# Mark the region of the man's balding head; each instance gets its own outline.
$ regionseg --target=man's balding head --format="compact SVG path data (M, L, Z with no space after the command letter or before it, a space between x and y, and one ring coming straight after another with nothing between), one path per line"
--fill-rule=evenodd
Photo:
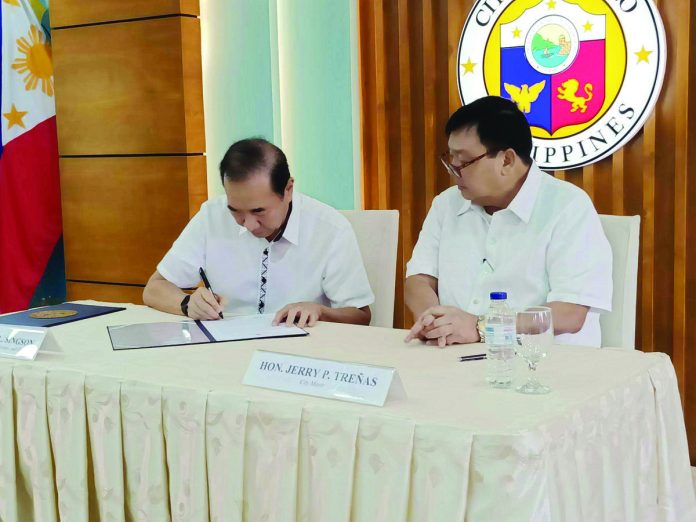
M264 139L258 138L240 140L233 144L226 152L219 166L222 184L227 180L234 182L244 181L253 176L259 174L267 175L270 180L272 191L282 197L290 177L289 169L286 156L281 149Z

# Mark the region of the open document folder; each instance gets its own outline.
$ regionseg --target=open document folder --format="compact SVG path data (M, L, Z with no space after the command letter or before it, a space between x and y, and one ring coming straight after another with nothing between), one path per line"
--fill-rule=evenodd
M223 320L207 321L164 322L114 326L107 326L113 349L118 350L194 344L284 337L303 336L308 335L307 331L295 326L289 327L282 325L272 326L273 314L230 317Z

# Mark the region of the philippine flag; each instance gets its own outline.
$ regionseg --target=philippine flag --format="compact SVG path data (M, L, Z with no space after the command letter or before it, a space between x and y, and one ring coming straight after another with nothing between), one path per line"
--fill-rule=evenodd
M0 12L0 124L1 128L0 165L0 313L8 312L27 308L62 232L53 71L50 42L31 4L39 4L28 0L2 0Z

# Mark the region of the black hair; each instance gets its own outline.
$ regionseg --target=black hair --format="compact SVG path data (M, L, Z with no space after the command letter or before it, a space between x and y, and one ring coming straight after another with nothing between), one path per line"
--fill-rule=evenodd
M450 116L445 127L445 132L448 137L454 132L462 129L475 128L481 142L490 154L512 148L526 165L531 165L532 137L530 128L525 116L512 101L496 96L487 96L476 100L459 108Z
M221 181L227 179L231 181L244 181L254 174L261 172L268 172L272 189L275 193L283 197L290 175L287 158L281 149L264 139L260 138L252 138L238 141L231 145L225 154L219 166Z

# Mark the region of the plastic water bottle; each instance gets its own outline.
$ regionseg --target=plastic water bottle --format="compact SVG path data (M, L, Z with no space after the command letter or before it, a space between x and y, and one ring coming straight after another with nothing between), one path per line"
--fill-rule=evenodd
M507 292L491 292L490 297L490 306L485 317L485 339L487 346L486 379L491 386L498 388L509 388L512 382L513 368L513 360L515 356L516 333L515 314L507 305Z

